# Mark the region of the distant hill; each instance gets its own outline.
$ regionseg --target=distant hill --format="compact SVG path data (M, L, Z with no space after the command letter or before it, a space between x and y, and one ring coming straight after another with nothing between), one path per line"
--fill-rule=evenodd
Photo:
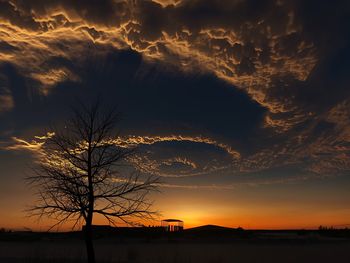
M184 231L190 232L195 231L193 232L200 231L230 231L234 230L234 231L238 230L236 228L232 228L226 227L216 225L212 225L208 224L210 225L205 225L192 228L189 228Z
M211 237L218 236L240 236L246 232L241 228L232 228L215 225L203 225L205 226L201 226L187 229L184 230L184 234L187 235L191 235L204 237L208 237L213 236Z

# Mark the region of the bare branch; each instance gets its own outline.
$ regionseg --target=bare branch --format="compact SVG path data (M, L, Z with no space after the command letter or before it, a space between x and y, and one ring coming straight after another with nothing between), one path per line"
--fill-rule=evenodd
M33 175L27 178L27 182L38 190L36 204L27 211L30 216L37 216L39 220L44 217L49 217L58 221L50 229L58 227L68 222L73 222L73 228L83 223L91 226L94 213L100 214L112 225L116 225L118 221L131 225L141 220L152 220L158 213L151 210L152 202L147 199L150 192L156 191L159 184L159 178L152 176L142 176L134 173L124 174L120 170L130 156L134 154L137 149L131 148L119 147L112 142L118 133L115 129L115 124L120 120L120 114L113 109L108 111L102 111L102 104L98 102L89 107L81 103L72 110L72 118L67 121L61 129L54 130L55 134L47 140L43 148L42 162L33 170Z

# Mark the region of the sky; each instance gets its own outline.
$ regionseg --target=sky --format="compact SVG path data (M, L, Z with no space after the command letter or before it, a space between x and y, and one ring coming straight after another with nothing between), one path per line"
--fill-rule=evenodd
M350 223L350 30L349 22L350 1L282 0L53 0L0 0L0 227L19 229L27 228L44 230L51 224L50 220L37 221L27 217L23 210L34 202L33 192L23 180L37 161L35 153L52 125L61 123L70 115L69 108L76 99L90 101L97 97L103 97L107 104L117 105L123 117L119 125L121 139L127 142L133 140L141 149L134 161L142 173L161 177L161 193L152 194L155 209L161 211L163 218L176 218L184 220L186 227L210 224L253 229L260 228L316 228L320 225L345 226ZM94 223L106 224L97 218Z

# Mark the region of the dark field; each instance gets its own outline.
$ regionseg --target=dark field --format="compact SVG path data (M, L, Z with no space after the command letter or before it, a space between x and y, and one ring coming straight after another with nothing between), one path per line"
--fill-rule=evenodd
M184 234L140 237L136 235L119 237L100 235L95 241L95 247L98 262L118 262L122 263L131 262L162 263L160 262L181 263L201 262L208 263L235 262L239 263L258 262L280 263L299 262L315 262L319 263L326 262L350 262L350 240L347 236L348 233L319 233L315 231L244 231L244 233L220 233L216 235L212 233L194 232ZM13 233L0 236L0 262L4 263L19 262L58 262L84 262L85 256L85 247L79 233L59 234L50 234L26 233L18 234Z

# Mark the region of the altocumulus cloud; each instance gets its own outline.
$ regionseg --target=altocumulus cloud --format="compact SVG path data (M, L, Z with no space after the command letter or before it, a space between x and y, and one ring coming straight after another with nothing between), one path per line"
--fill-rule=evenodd
M259 145L246 154L219 140L204 136L169 135L148 137L148 144L141 140L136 143L149 148L147 153L133 161L144 165L142 169L166 176L178 175L183 176L227 169L233 172L246 172L263 170L283 166L294 165L315 173L334 173L348 171L350 167L350 124L348 79L349 67L349 29L344 25L350 6L342 1L335 1L332 5L318 1L248 0L221 1L217 0L91 1L70 1L66 0L41 1L37 0L27 1L0 1L0 67L12 66L30 87L37 90L43 96L50 96L65 82L80 83L84 81L78 69L72 65L80 65L88 53L93 50L96 57L102 57L115 50L130 49L140 54L145 62L156 63L175 68L185 74L201 73L214 75L230 84L232 88L241 90L266 110L261 125L257 128ZM218 155L215 159L225 160L216 164L194 160L182 153L161 157L154 152L156 145L178 142L204 144L213 147L212 152L224 151L227 156ZM15 107L11 78L2 71L0 75L0 114L4 115ZM193 138L206 138L206 141L197 141Z
M53 56L62 56L73 60L78 58L84 50L84 45L90 40L97 44L106 44L119 48L130 47L150 59L157 59L180 67L184 70L199 69L209 71L243 89L255 100L269 109L271 115L267 116L266 125L287 129L302 118L299 113L295 118L279 119L275 114L297 110L292 101L282 100L277 96L270 95L268 90L274 87L276 79L290 78L303 81L307 78L317 60L313 43L303 35L293 7L281 1L213 1L184 1L174 5L161 6L160 4L150 1L78 1L73 3L69 1L16 1L12 2L3 2L2 14L3 26L2 34L3 42L17 49L3 55L3 59L17 63L24 70L30 61L33 66L28 74L46 87L67 79L75 79L74 74L64 67L43 69L42 65L44 61ZM46 74L48 69L50 74Z

